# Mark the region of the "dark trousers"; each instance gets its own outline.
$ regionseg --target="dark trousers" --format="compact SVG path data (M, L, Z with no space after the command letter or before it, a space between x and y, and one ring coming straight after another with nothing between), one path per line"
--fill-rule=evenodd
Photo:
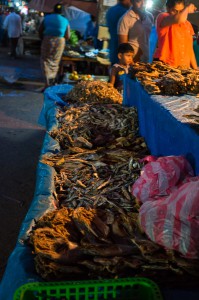
M11 54L10 55L14 57L16 57L16 49L18 42L19 37L15 38L10 38L10 48Z

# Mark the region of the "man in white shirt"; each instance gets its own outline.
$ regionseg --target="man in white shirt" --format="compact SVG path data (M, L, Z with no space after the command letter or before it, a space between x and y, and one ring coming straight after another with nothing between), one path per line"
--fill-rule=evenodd
M10 14L6 17L3 24L3 28L7 30L9 39L10 39L10 43L11 55L12 57L16 58L16 49L18 41L19 38L22 33L22 29L21 18L18 14L15 13L14 8L11 8L10 10Z

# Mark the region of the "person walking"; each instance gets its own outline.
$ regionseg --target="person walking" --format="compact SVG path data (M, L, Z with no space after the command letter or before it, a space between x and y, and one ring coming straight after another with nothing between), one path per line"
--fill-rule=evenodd
M17 14L15 12L14 7L11 7L10 10L10 14L7 16L6 17L3 24L3 28L8 31L8 35L10 42L10 56L14 58L18 57L17 56L16 54L16 50L19 38L22 34L22 30L21 17Z
M59 64L65 47L65 42L70 36L70 28L68 20L65 17L61 16L62 10L62 5L58 3L54 7L54 12L45 16L43 21L39 29L39 35L42 40L41 49L41 66L45 79L45 88L54 84L55 84L59 68Z
M122 15L124 15L131 6L131 0L119 0L119 3L109 8L106 14L106 24L109 30L110 36L109 46L110 54L110 58L111 64L114 64L118 62L118 53L117 51L119 43L118 45L117 27L118 23L118 22Z
M132 0L132 6L121 18L118 23L118 35L119 43L130 43L134 50L135 51L134 56L134 62L141 61L146 63L149 62L149 53L150 55L149 46L149 40L152 27L154 23L154 19L152 14L145 10L145 0Z

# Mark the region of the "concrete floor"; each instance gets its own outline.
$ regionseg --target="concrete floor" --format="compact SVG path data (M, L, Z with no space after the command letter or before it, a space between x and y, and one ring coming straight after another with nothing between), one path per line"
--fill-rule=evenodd
M0 279L1 279L5 269L8 258L15 246L21 224L27 212L33 197L35 187L36 171L39 156L45 132L45 129L37 124L38 119L43 103L43 94L36 91L43 86L40 69L39 56L35 57L28 56L20 59L11 61L7 54L7 49L0 49L0 69L8 66L14 70L17 68L23 68L29 75L34 67L35 73L39 75L33 79L21 78L16 83L12 84L7 83L0 76L0 171L0 263Z

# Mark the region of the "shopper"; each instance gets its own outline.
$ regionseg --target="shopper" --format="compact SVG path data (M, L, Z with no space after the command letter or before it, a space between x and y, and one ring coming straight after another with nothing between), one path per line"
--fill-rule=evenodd
M122 15L126 13L126 11L130 8L131 4L131 0L119 0L119 3L112 7L107 11L106 18L107 27L108 27L110 35L109 47L110 53L110 58L109 58L112 64L118 62L118 56L117 51L118 47L118 43L117 28L118 22Z
M197 35L197 38L194 40L193 47L196 59L197 65L199 68L199 32Z
M197 65L195 56L193 48L193 38L194 32L190 22L187 20L188 14L195 12L196 8L194 4L189 4L186 8L184 0L167 0L166 4L167 12L162 13L158 15L156 24L158 36L158 47L155 52L154 57L156 59L158 59L172 66L177 67L181 67L197 69Z
M118 33L119 43L125 43L127 42L131 44L135 52L134 59L135 62L140 61L145 62L149 62L149 39L152 26L154 22L153 15L149 12L145 10L145 0L132 0L132 7L123 15L119 21L118 26Z
M22 34L22 30L21 17L17 14L15 12L14 7L10 8L10 14L7 16L6 17L3 24L3 28L8 31L8 35L10 42L10 56L14 58L16 58L16 49L18 42L19 38Z
M59 68L59 64L65 47L65 40L69 39L70 33L70 29L68 20L65 17L61 16L62 10L62 5L57 3L54 7L54 13L46 15L39 29L39 35L42 40L41 51L41 65L42 69L45 79L45 88L54 84L56 81Z
M118 50L118 57L119 63L114 64L111 69L110 78L110 83L121 92L122 92L123 88L123 82L121 79L121 75L126 74L128 74L129 70L133 63L133 60L134 50L130 44L128 43L123 43L119 45Z

